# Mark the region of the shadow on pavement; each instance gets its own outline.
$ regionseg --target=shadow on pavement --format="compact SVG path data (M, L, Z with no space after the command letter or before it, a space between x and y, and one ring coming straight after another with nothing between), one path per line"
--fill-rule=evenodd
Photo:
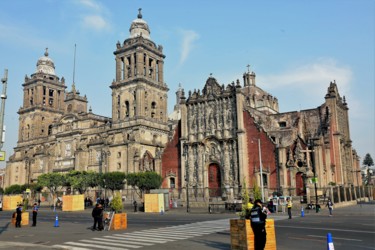
M0 228L0 234L2 234L5 230L6 232L8 228L11 223L9 221L5 226L1 227Z

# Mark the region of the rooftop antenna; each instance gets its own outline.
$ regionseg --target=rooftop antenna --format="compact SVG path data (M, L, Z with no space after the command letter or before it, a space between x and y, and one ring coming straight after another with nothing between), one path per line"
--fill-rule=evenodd
M74 54L74 58L73 73L73 85L75 85L75 70L76 56L76 43L75 45Z

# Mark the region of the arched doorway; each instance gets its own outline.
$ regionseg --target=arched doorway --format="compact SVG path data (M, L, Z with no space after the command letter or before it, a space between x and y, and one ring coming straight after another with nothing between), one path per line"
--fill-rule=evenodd
M302 172L298 172L296 175L296 195L298 196L302 196L306 195L306 192L304 180L304 174Z
M209 193L210 197L221 197L222 192L221 191L221 174L219 165L215 163L211 163L208 168L209 189Z

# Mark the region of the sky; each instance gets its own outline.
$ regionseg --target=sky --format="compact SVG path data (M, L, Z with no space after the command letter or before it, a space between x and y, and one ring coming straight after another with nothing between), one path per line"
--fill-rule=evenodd
M248 68L256 73L258 86L278 98L280 112L284 112L315 108L324 103L324 97L331 81L336 81L341 96L345 96L349 109L351 138L355 149L362 160L367 152L375 158L374 60L375 54L375 0L317 0L313 1L293 0L256 1L244 0L231 1L223 0L192 0L186 1L162 0L0 0L0 78L4 77L4 70L8 69L7 97L5 107L5 120L6 130L4 147L8 159L18 141L18 110L22 106L24 77L35 73L37 61L48 47L49 57L54 61L56 74L66 80L67 90L71 90L74 67L74 49L76 44L75 75L75 85L82 95L86 95L93 113L111 117L111 92L109 87L115 76L115 58L113 54L117 41L122 42L129 37L130 23L137 18L138 8L142 8L143 19L149 24L152 39L157 45L162 45L166 56L164 66L164 79L169 88L168 109L170 114L176 101L175 93L180 83L186 91L203 88L210 73L221 84L228 84L239 79ZM0 167L6 166L2 161Z

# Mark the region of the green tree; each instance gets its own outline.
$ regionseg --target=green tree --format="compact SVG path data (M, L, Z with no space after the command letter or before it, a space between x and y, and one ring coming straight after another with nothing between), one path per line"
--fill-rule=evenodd
M10 186L5 188L4 194L8 195L11 194L22 194L25 190L23 186L16 184Z
M239 212L240 219L245 219L248 212L249 212L249 208L248 205L250 201L250 198L249 193L247 187L246 180L244 177L243 181L241 197L242 199L242 209L240 213Z
M365 156L364 160L363 161L363 165L368 167L373 166L374 166L374 162L370 154L368 152Z
M262 197L260 188L257 183L256 179L254 177L253 181L254 185L253 183L253 190L254 200L261 199Z
M38 182L40 185L49 189L51 193L52 198L54 199L56 194L57 190L64 185L65 181L65 176L59 173L45 173L47 174L43 174L38 177Z
M78 190L79 194L84 194L87 190L88 188L92 186L96 186L98 182L97 179L97 174L94 172L90 172L82 171L82 172L75 170L73 170L66 174L66 183L74 189L72 190Z
M122 199L120 193L118 192L117 191L114 195L114 196L111 202L111 205L110 205L113 211L115 211L115 213L121 213L123 209Z
M105 187L106 189L110 189L113 194L115 190L122 190L124 187L126 175L122 172L109 172L107 173L101 174L99 182L100 186Z
M162 183L163 179L159 174L155 172L148 171L146 172L131 173L126 176L126 178L127 184L136 189L134 190L138 193L137 188L139 191L138 195L142 198L144 193L148 193L152 189L156 189L160 188Z
M366 185L370 185L372 182L371 183L372 174L370 168L372 166L374 166L374 162L370 154L368 152L365 156L364 160L363 161L363 165L366 166L367 169L365 170L367 171L365 179L365 183Z

